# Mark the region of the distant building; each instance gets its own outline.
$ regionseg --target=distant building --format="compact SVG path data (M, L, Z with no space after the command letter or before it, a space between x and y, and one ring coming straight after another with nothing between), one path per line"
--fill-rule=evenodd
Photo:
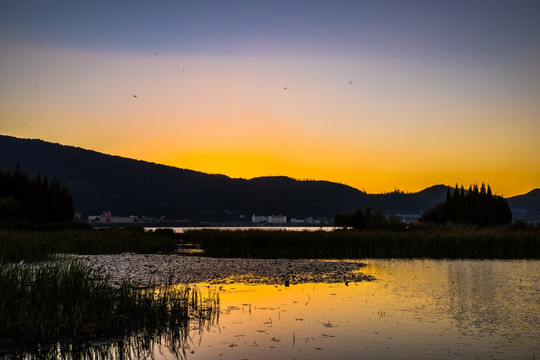
M91 223L99 222L100 218L100 216L99 215L95 216L97 215L89 215L88 218L88 222Z
M292 218L290 221L291 223L296 224L303 224L307 222L305 221L307 220L303 219Z
M116 216L112 216L112 213L109 211L105 211L101 214L103 215L95 216L88 216L88 222L91 223L98 223L102 224L111 223L120 224L129 223L133 223L137 222L137 217L135 216L121 217Z
M109 223L111 222L112 214L110 211L104 211L100 217L99 218L99 222L102 223Z
M122 217L115 216L110 218L110 223L116 223L120 224L129 223L135 223L136 221L136 216Z
M327 217L314 219L313 217L308 217L307 219L306 217L306 222L311 225L324 225L329 223L329 221L325 218Z
M287 222L286 216L282 215L270 215L272 216L268 216L268 223L275 224L282 224Z
M268 217L264 216L256 216L254 213L252 216L252 222L255 223L267 223L268 221Z

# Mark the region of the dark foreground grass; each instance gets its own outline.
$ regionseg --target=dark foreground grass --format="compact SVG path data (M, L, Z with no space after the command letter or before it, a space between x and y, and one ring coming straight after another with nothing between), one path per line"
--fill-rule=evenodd
M94 229L70 230L70 229L51 231L0 230L0 261L9 262L18 262L22 260L26 262L45 260L49 259L52 254L63 253L88 254L107 254L127 252L146 253L156 253L161 252L166 253L175 251L177 240L172 230L145 231L143 228L133 227L131 228Z
M271 231L257 230L235 231L211 230L188 231L183 236L184 242L199 244L206 256L217 257L291 258L474 258L510 259L515 258L540 258L540 229L536 228L517 229L509 228L435 227L426 227L400 230L338 230L329 232L325 231Z
M213 294L203 297L198 290L188 286L170 286L150 287L142 289L136 288L126 281L119 287L112 286L108 278L84 263L71 261L31 265L0 264L0 354L18 349L38 353L58 352L62 347L67 350L75 344L81 344L92 340L107 339L132 339L135 333L147 338L153 338L168 330L176 330L176 334L181 333L186 334L194 320L199 324L212 322L217 313L218 300L217 295ZM46 345L61 343L61 347L51 347Z

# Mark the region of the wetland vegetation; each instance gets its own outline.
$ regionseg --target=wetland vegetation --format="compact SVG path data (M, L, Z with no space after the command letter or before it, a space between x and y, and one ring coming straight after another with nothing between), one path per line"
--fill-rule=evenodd
M366 257L385 258L517 258L540 258L540 227L519 225L514 226L484 227L448 224L444 225L410 225L402 228L338 229L331 231L318 231L256 230L222 230L216 229L188 230L180 234L174 233L172 229L147 230L140 228L125 228L44 231L16 231L0 230L0 257L4 262L37 261L52 259L59 254L112 254L128 252L139 253L175 253L178 248L197 247L205 256L220 257L287 258L291 259L306 258L318 259L333 258L362 258Z
M59 351L55 344L61 342L62 347L82 345L91 341L101 341L111 339L131 341L135 338L153 337L186 333L194 321L201 326L214 321L219 301L217 295L210 293L203 296L200 291L187 285L175 286L171 284L156 286L150 283L143 287L133 285L128 281L124 281L118 286L113 286L107 275L103 275L99 270L79 261L64 261L31 265L13 264L0 264L0 352L10 350L10 356L15 356L13 350L20 349L34 354Z
M150 231L137 227L129 228L93 229L70 229L47 231L23 230L19 231L9 230L0 230L0 260L11 262L18 262L24 260L25 262L46 260L53 258L55 254L65 253L78 254L110 254L126 252L145 253L169 253L174 252L178 241L171 230L161 229Z
M206 256L220 257L291 258L418 258L540 258L540 228L534 227L515 228L505 227L482 228L466 226L411 226L402 230L380 229L321 231L275 231L257 230L235 231L209 230L187 231L181 236L184 242L198 245L204 252Z

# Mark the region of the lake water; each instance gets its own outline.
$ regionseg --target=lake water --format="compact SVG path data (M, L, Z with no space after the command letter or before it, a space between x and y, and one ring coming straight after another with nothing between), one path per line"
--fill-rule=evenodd
M256 230L275 231L333 231L340 228L332 226L272 226L214 226L182 227L170 227L176 233L183 233L187 231L202 230L213 230L236 231ZM159 227L147 227L144 229L151 230L155 230Z
M376 260L366 259L367 267L361 271L373 275L379 280L372 282L329 284L306 284L286 286L237 284L222 286L220 291L221 311L217 324L203 332L193 332L185 354L188 359L448 359L540 359L540 261L409 260ZM174 358L164 348L154 353L157 358Z

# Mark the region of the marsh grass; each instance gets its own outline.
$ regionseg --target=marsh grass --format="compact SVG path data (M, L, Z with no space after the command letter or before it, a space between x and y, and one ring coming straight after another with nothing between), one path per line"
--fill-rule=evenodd
M176 340L183 338L193 323L201 325L213 322L216 316L218 303L217 295L212 293L202 296L199 290L186 285L182 286L165 285L157 287L138 288L125 281L118 288L111 285L108 277L101 275L99 271L82 262L71 261L26 265L0 264L0 351L19 349L33 349L34 354L41 352L60 351L70 344L81 344L102 339L129 339L135 334L143 334L142 338L156 338L165 332L174 330L176 334L184 334ZM59 347L50 347L51 344L64 344Z
M458 226L448 227L438 227L434 226L397 230L372 229L367 230L305 231L306 232L253 230L239 231L209 230L188 231L182 236L185 242L200 244L206 256L217 257L289 258L444 258L540 258L540 229L536 228L519 229L507 228L479 228Z
M177 241L172 231L147 231L142 228L127 228L95 229L72 230L68 229L53 231L12 231L0 230L0 261L11 262L18 262L22 260L26 262L48 260L55 254L62 253L89 254L107 254L127 252L146 253L155 253L162 252L166 253L175 252Z

